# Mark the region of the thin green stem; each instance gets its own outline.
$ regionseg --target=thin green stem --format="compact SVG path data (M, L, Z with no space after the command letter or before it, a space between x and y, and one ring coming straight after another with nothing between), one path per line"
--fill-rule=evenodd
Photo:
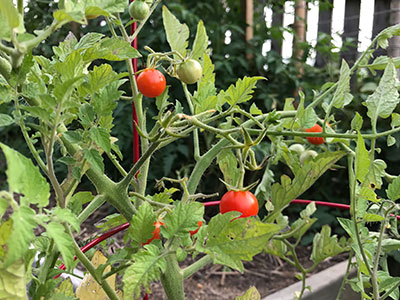
M200 158L200 154L199 137L198 130L196 127L193 132L194 153L194 158L197 162ZM182 82L182 84L187 102L189 106L192 115L196 114L195 113L195 110L190 92L188 91L187 86L186 84Z
M383 222L381 222L381 225L379 234L378 243L376 251L374 260L373 271L372 271L374 276L371 276L371 278L373 289L374 300L379 300L380 298L379 287L377 275L379 264L382 247L383 238L387 223L387 217L390 212L395 206L395 204L393 204L385 213L385 218Z
M24 13L23 4L23 0L18 0L17 5L17 9L19 14L23 15Z
M357 60L354 64L350 70L350 74L352 74L359 66L362 61L363 61L367 54L369 54L369 50L372 49L372 48L380 36L380 34L378 34L372 41L370 45L368 47ZM338 81L321 94L315 98L311 104L308 107L314 108L322 102L330 92L336 89L338 85Z
M341 296L343 292L348 278L350 274L351 266L354 253L355 252L351 249L349 253L349 257L347 266L346 271L344 276L336 298L336 300L340 300Z
M103 195L97 195L85 208L79 215L78 217L78 221L80 224L84 222L89 216L101 206L103 205L106 199L105 198Z
M363 244L361 240L360 232L358 226L357 218L356 201L356 184L357 184L355 176L353 169L354 163L354 158L352 155L348 155L348 171L349 175L350 197L350 211L352 220L354 227L356 237L356 241L359 248L360 248L360 252L367 269L370 276L373 277L373 273L369 264L369 262L364 249Z
M158 140L157 142L153 142L149 147L134 165L128 173L125 178L122 179L118 184L121 189L127 189L132 179L142 166L150 157L157 149L160 143Z
M46 165L41 158L37 150L33 144L26 129L24 121L19 107L18 100L16 100L15 103L16 112L19 118L19 125L24 138L31 153L35 159L39 166L46 176L48 176L48 169Z
M63 21L59 22L55 20L54 20L52 24L44 30L36 37L20 44L20 46L24 48L29 49L33 48L39 44L48 37L55 31L60 27L68 23L68 21Z
M395 290L399 288L400 284L400 280L398 280L398 282L387 291L386 292L381 298L381 300L383 300L389 297L391 293L395 291Z
M129 42L131 42L135 39L142 29L146 22L158 5L161 1L162 0L156 0L151 7L148 14L144 20L140 22L140 24L137 28L135 32L128 38Z
M40 269L38 276L38 279L41 284L44 284L47 279L47 277L54 261L55 255L59 252L54 249L55 244L53 239L51 239L47 250L48 256L47 254L44 262Z
M129 192L129 195L132 196L136 197L142 200L147 202L152 205L163 207L169 207L171 208L172 206L167 204L151 200L144 196L138 193L134 192Z
M206 266L207 265L213 262L213 258L211 256L207 255L204 256L192 264L183 269L183 276L185 279L191 276L199 270Z
M75 253L80 262L84 265L87 270L96 281L103 289L104 291L111 300L119 300L119 298L116 293L111 287L106 280L99 276L94 265L91 262L81 250L77 244L69 228L66 226L67 231L73 241L73 248L74 246Z

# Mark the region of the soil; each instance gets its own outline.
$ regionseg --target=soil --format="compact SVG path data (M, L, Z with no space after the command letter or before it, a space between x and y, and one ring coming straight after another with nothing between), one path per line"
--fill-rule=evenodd
M233 299L237 296L244 294L246 290L252 286L256 287L262 298L298 281L295 276L298 271L287 263L276 257L265 253L254 256L253 261L243 263L245 267L244 274L223 266L217 265L209 265L192 276L192 277L185 280L185 291L186 299L191 300L214 300ZM92 239L100 230L93 225L106 214L108 207L104 207L83 224L81 233L77 239L83 241ZM304 267L309 267L313 264L309 259L312 250L311 246L299 246L297 254L300 261ZM167 300L160 282L151 283L151 288L152 292L149 296L149 300ZM332 265L347 259L348 255L346 252L341 255L328 259L319 265L312 274L320 271ZM124 234L121 233L113 237L113 243L110 251L116 248L123 246L122 238ZM190 257L181 264L185 266L193 262Z

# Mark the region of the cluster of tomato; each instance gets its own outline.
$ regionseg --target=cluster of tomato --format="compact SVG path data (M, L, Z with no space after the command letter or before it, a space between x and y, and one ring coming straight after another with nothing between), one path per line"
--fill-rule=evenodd
M166 80L163 74L158 70L154 68L147 68L141 71L137 79L137 83L138 89L143 95L147 97L152 98L156 97L162 94L165 89L166 85ZM202 73L202 68L199 62L193 59L188 59L179 64L177 71L177 75L181 81L187 84L193 84L197 82L201 77Z
M230 211L236 211L241 213L240 218L255 216L258 214L259 208L258 202L255 196L249 191L235 191L231 190L224 194L224 196L222 197L219 205L220 211L223 214ZM157 221L153 224L155 227L152 237L141 245L146 245L150 243L156 239L160 239L160 227L166 225L161 221ZM189 231L190 235L195 235L203 224L202 220L197 222L198 228L192 231Z

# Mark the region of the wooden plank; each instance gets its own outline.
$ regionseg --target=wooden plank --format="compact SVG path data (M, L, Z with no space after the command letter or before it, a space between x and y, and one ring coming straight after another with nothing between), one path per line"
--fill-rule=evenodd
M329 35L331 35L332 18L333 0L329 0L328 3L324 1L320 1L319 6L318 27L318 36L321 33ZM322 53L317 52L316 57L315 65L316 67L320 67L325 66L326 62L324 58L321 54Z
M378 0L380 1L375 1L374 13L372 38L373 38L381 31L385 28L389 26L390 26L390 10L391 0ZM375 57L383 55L386 55L386 50L379 48L373 53Z
M272 13L272 24L271 22L272 27L281 27L283 26L283 22L284 4L281 0L280 2L276 3L275 2L272 6L273 15ZM281 56L282 52L282 39L278 38L279 39L271 39L271 50L278 52Z
M358 44L358 40L360 12L361 0L346 0L345 11L344 31L342 37L344 47L345 45L345 49L342 53L342 57L350 64L348 65L353 65L356 60L358 56L357 46Z

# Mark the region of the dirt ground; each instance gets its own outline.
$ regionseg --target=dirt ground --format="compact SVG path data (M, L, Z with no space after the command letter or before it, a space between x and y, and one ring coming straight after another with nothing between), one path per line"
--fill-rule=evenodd
M185 291L186 299L191 300L214 300L235 299L235 297L243 294L250 286L255 286L263 298L264 297L296 282L295 274L297 270L278 258L264 253L261 253L253 258L253 261L248 262L244 262L245 270L243 274L220 265L210 265L196 273L190 278L185 280ZM107 207L99 211L83 224L83 229L78 239L82 241L91 239L99 233L99 229L94 226L95 222L103 217ZM152 292L149 296L149 300L167 300L160 282L150 284ZM311 252L311 246L299 248L297 253L300 260L306 268L312 265L309 259ZM343 254L325 261L312 273L315 273L343 260L347 259L347 254ZM123 246L122 238L123 232L113 237L112 248L116 249ZM189 257L181 266L188 265L193 262Z
M264 297L296 282L295 274L297 273L296 269L276 258L270 255L263 253L254 257L253 261L245 262L245 270L243 274L236 271L230 270L225 267L217 265L212 265L198 272L190 278L185 281L185 295L188 300L212 300L235 299L235 297L243 294L250 286L255 286L263 298ZM151 287L153 292L149 296L149 300L162 300L167 299L159 283L153 283ZM341 255L322 263L314 273L324 269L347 258L346 255ZM311 251L311 247L303 247L299 252L299 258L306 266L310 266L308 259Z

